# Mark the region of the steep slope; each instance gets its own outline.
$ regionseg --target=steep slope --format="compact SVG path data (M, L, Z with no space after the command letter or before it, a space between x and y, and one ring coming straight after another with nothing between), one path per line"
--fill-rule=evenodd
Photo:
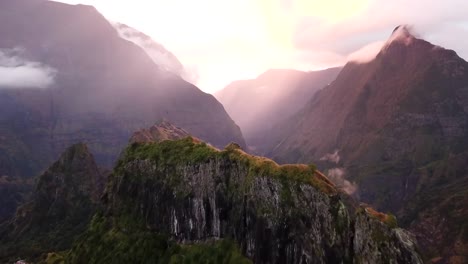
M9 219L14 215L18 206L23 203L27 199L33 188L33 181L29 179L27 180L20 178L15 178L7 176L0 176L0 199L1 203L0 210L0 224Z
M320 71L304 72L293 70L270 70L253 80L235 81L222 90L216 93L215 96L224 106L226 110L240 127L249 145L253 148L258 149L263 147L263 143L264 134L266 133L277 124L294 114L305 105L310 98L318 91L333 81L342 68L333 68Z
M414 199L419 199L423 193L430 192L435 185L432 172L424 173L420 171L434 162L443 161L455 155L462 155L468 146L468 63L459 57L454 51L435 46L412 35L406 27L399 27L373 61L363 64L351 62L346 65L333 83L318 93L299 113L276 129L270 147L272 157L280 161L307 161L325 159L327 154L337 151L340 157L338 165L324 162L323 168L334 166L344 167L350 179L358 183L360 198L380 209L396 212L405 217L405 223L413 222L420 209L406 206ZM446 188L455 183L454 179L465 177L461 168L454 168L456 176L445 177L448 181L439 185L438 190ZM458 202L456 207L441 213L440 218L451 218L453 212L466 209ZM459 224L448 227L452 232L459 232L464 228ZM446 246L453 249L456 237L445 237L449 241ZM440 203L443 199L443 192L434 193ZM440 231L443 226L433 226ZM446 251L443 255L454 253Z
M160 263L245 263L354 263L422 263L415 249L414 242L406 232L396 227L396 219L362 206L355 213L352 205L346 206L339 192L328 179L310 165L279 165L268 159L248 155L235 144L230 144L222 152L191 137L166 141L167 130L181 131L172 126L152 127L154 141L140 135L148 135L148 130L137 133L134 142L127 149L117 164L109 181L103 198L105 209L96 215L87 231L65 256L69 263L145 263L149 261ZM158 129L164 133L158 135Z
M38 178L31 199L19 208L14 218L0 227L0 263L17 261L19 257L35 259L43 253L54 251L61 251L69 248L76 237L83 232L96 211L105 180L101 174L95 162L86 145L79 144L69 147L56 162Z
M151 125L157 120L166 119L185 128L192 134L218 146L223 146L232 141L245 145L240 130L213 96L203 93L195 86L182 80L179 76L160 69L142 48L120 37L115 28L92 7L81 5L75 6L41 0L5 0L0 3L0 50L8 62L25 67L44 68L48 70L48 78L55 81L48 87L37 87L30 83L28 87L20 87L4 85L0 89L0 174L15 176L31 176L37 174L55 159L69 145L79 142L87 142L99 163L110 166L114 161L133 131Z
M418 171L419 180L416 193L409 202L405 209L402 220L406 221L405 225L416 235L422 249L428 252L428 257L433 259L437 263L468 263L468 224L466 220L468 217L468 173L466 167L468 163L468 153L464 152L429 164Z

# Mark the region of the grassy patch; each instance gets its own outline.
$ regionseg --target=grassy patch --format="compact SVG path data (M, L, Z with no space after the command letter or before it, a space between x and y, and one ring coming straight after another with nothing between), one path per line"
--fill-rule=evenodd
M399 226L398 225L396 217L392 214L386 214L379 212L374 209L370 207L360 207L358 212L362 213L363 212L367 213L367 215L384 223L389 227L391 228L395 228Z

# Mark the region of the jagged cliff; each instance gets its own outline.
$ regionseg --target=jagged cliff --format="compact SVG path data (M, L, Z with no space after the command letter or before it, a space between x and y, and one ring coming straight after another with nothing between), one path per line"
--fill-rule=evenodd
M0 263L16 261L20 258L35 259L44 253L69 249L77 236L85 230L91 218L95 213L98 206L101 193L105 181L86 145L82 144L76 144L67 149L58 160L51 167L38 177L36 185L30 199L18 209L14 218L0 226Z
M392 217L377 213L369 208L361 207L356 210L330 181L311 165L279 165L269 159L248 155L236 144L231 144L221 151L191 137L180 139L158 141L159 136L153 133L152 141L140 136L158 128L154 128L137 134L122 155L109 180L103 199L105 208L96 215L87 231L76 243L66 257L70 263L145 263L149 261L163 263L183 261L192 261L196 263L236 263L252 261L256 263L421 263L413 241L406 232L396 227L396 222ZM165 126L164 131L172 130L183 133L178 128Z

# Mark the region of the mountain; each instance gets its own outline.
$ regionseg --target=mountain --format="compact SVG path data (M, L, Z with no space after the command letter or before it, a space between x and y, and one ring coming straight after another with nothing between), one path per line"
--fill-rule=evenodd
M341 167L346 171L348 179L358 184L360 198L381 210L396 212L401 216L405 226L417 226L423 223L427 229L415 228L428 257L445 261L452 258L468 260L466 251L455 249L466 243L466 230L463 218L466 206L458 201L465 196L464 184L466 177L465 169L468 143L468 63L451 50L444 49L414 36L407 27L401 26L396 29L375 59L367 63L348 62L334 82L316 94L299 113L276 127L269 135L270 153L276 160L283 162L300 162L320 161L319 168ZM441 235L444 239L434 239L433 232ZM327 162L333 154L338 158L332 162Z
M98 207L100 197L102 193L105 180L88 149L85 144L76 144L67 149L57 161L39 177L30 199L19 208L14 218L0 226L0 263L17 261L17 257L27 257L35 259L44 253L69 249L78 235L84 231Z
M342 68L331 68L322 71L302 72L303 71L277 69L267 71L255 79L251 80L235 81L222 90L216 93L215 96L224 106L226 110L240 127L250 147L258 150L263 147L264 134L266 133L277 124L288 118L302 108L315 93L333 81Z
M286 263L422 263L411 236L405 231L396 226L396 219L392 216L379 213L368 207L355 207L345 194L340 193L330 181L312 166L302 165L279 165L269 159L248 155L236 144L231 144L221 151L185 134L181 129L167 123L136 133L115 167L103 196L103 208L94 217L88 229L64 256L67 263Z
M42 0L6 0L0 3L0 65L11 77L0 80L0 175L31 177L43 170L67 147L78 142L87 142L99 165L111 167L133 131L149 126L160 120L168 120L187 129L190 133L216 146L224 146L233 141L245 145L240 130L213 96L204 93L175 74L163 69L139 46L122 38L114 27L91 6L66 4ZM171 54L160 47L161 53Z

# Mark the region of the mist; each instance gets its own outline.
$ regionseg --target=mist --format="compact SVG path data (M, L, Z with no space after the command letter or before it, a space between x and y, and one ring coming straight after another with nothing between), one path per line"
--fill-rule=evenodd
M49 66L43 64L39 62L29 61L23 58L23 50L19 48L12 49L0 49L0 89L17 88L36 88L43 89L53 85L57 70Z
M288 118L300 110L311 99L314 94L334 80L340 71L339 67L321 71L307 72L292 70L276 69L267 71L259 76L255 79L239 81L234 82L214 95L221 102L232 119L239 125L248 144L251 148L256 148L263 144L264 136L269 131L279 122Z
M153 40L151 37L141 32L126 25L116 22L111 23L117 31L120 37L133 43L142 48L158 67L164 71L169 72L178 76L191 83L196 84L198 80L198 73L194 69L190 69L184 66L173 53L168 50L162 45Z
M351 62L362 63L367 63L375 59L377 55L380 51L386 42L382 41L378 41L369 44L352 53L347 57L347 61Z
M323 156L320 160L323 161L328 161L333 163L338 164L340 160L339 151L340 150L335 150L335 152L334 153L330 153Z
M328 178L335 184L337 188L342 190L349 195L353 195L358 189L358 188L357 184L351 182L345 179L345 176L346 172L344 168L334 168L328 170Z
M358 185L349 181L345 179L346 171L344 168L333 168L328 170L328 178L335 184L337 188L342 190L349 195L351 195L355 194L358 189ZM333 153L329 153L323 156L320 160L323 161L327 161L332 163L337 164L339 163L341 159L339 154L339 150L335 150Z

